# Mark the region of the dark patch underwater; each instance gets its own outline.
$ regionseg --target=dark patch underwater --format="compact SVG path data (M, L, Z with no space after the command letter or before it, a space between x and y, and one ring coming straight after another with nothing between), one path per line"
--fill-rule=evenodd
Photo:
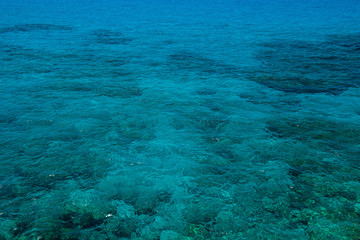
M262 49L257 56L257 59L263 63L262 68L257 75L253 79L257 82L271 88L282 91L292 93L320 93L339 94L351 87L359 87L360 68L359 35L354 34L352 35L344 35L330 36L325 40L317 42L295 41L290 42L283 40L279 40L264 44Z

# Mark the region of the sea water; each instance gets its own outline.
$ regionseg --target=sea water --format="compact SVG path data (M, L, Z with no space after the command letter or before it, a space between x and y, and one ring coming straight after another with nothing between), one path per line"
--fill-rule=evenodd
M360 239L360 2L353 0L296 0L226 0L183 0L133 0L82 0L1 0L0 8L0 239L179 239Z

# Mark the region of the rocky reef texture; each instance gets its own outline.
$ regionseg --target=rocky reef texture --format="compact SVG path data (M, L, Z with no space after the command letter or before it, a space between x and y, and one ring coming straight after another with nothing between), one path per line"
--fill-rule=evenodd
M162 26L148 19L137 25L137 15L132 14L129 21L121 26L119 16L110 19L111 27L104 24L87 25L83 22L73 22L74 26L43 23L3 24L0 29L0 234L0 239L68 239L138 239L159 240L222 239L319 239L360 239L360 171L359 167L360 145L359 34L325 34L307 40L270 37L257 29L256 22L242 26L199 21L185 26L181 18L175 25L170 14ZM124 14L137 7L129 3L115 10ZM161 8L155 8L156 17L162 17ZM107 4L105 10L114 14ZM92 16L86 20L96 22Z
M263 44L263 48L259 53L257 57L263 64L263 69L253 78L256 82L277 90L293 93L321 93L338 94L351 87L358 87L360 83L360 55L359 34L354 34L350 35L332 35L321 41L292 41L280 40Z

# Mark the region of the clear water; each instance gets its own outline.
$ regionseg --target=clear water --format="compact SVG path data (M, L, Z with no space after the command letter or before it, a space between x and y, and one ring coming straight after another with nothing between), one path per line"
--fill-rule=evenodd
M360 239L360 167L360 1L343 1L237 0L185 1L115 0L107 1L1 0L0 8L0 239L238 239Z

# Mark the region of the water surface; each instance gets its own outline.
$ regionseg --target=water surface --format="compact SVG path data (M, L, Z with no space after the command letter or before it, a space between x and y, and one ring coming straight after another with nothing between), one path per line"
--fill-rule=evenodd
M122 0L102 1L48 1L2 0L0 7L0 239L273 239L360 239L360 124L360 3L356 1L296 1L280 0L178 1Z

